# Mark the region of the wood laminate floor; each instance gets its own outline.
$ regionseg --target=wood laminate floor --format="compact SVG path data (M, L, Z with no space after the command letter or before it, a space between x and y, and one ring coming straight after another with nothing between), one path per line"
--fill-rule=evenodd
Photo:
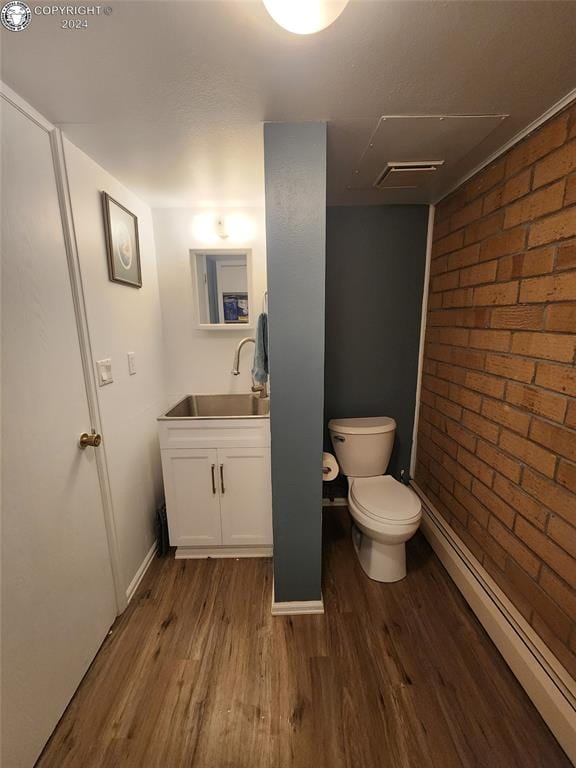
M347 510L334 508L325 512L324 585L325 614L321 616L271 617L271 560L155 560L130 607L115 625L39 761L39 768L345 768L570 768L568 760L421 535L408 544L408 578L391 586L372 582L363 574L352 550Z

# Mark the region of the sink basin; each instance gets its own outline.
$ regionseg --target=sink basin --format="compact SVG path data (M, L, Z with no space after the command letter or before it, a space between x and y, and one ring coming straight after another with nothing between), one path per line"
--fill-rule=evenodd
M198 418L202 419L219 418L244 418L249 417L266 418L269 414L270 402L268 398L263 398L250 394L222 394L218 395L189 395L184 398L159 418L163 420L174 419L189 419Z

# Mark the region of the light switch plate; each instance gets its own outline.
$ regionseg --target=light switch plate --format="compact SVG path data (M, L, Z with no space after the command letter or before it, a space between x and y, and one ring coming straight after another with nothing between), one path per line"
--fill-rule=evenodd
M113 383L112 366L112 362L110 358L96 361L97 372L98 376L98 386L104 386Z
M128 352L127 355L129 374L132 375L136 374L136 357L135 352Z

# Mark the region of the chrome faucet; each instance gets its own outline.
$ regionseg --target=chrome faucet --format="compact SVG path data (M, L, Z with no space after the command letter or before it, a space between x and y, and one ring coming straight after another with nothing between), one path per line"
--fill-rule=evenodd
M238 344L235 352L232 372L231 373L236 376L240 374L240 353L244 345L251 341L255 345L256 343L254 338L250 337L245 337ZM252 386L251 388L252 392L260 392L260 398L264 398L268 396L267 387L266 383L257 384L252 376Z

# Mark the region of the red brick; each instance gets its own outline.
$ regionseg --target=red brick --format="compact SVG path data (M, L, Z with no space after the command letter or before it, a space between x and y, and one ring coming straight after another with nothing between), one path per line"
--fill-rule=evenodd
M508 351L511 340L511 335L508 331L492 330L476 330L472 329L470 333L469 343L471 347L493 351Z
M470 474L479 479L487 485L491 485L494 473L492 469L483 462L463 448L459 448L458 455L458 462L466 468Z
M556 456L537 445L531 441L503 429L500 439L500 447L507 452L523 461L525 463L551 478L554 476L556 461Z
M439 240L433 244L432 253L432 259L458 249L462 247L463 243L463 231L457 231Z
M508 355L492 354L487 354L485 362L485 370L490 373L507 378L525 382L531 382L534 376L536 365L534 361Z
M500 379L476 372L468 371L465 378L465 386L470 389L475 390L496 398L502 398L504 394L505 382Z
M563 144L567 136L568 115L563 115L558 118L545 124L532 134L517 145L508 153L506 165L506 174L509 178L527 166L532 164Z
M548 512L539 503L526 493L519 488L516 482L511 482L497 473L494 478L493 491L508 503L520 514L541 530L545 530L548 519Z
M481 547L483 555L486 555L502 569L505 567L507 557L506 552L495 540L481 523L471 516L468 521L468 529L473 537Z
M576 436L573 430L535 418L532 421L529 435L531 440L572 461L576 461Z
M470 491L457 483L456 482L454 489L455 495L463 506L483 527L487 527L489 516L489 512Z
M428 327L426 331L426 338L435 342L457 346L467 346L469 339L469 332L467 329L459 328L448 328L442 327L432 328Z
M476 450L476 455L482 460L497 471L511 480L518 483L520 479L521 469L521 464L503 453L493 446L479 440Z
M544 307L536 305L527 306L523 305L518 305L507 307L498 307L492 312L491 319L491 326L494 328L509 329L538 330L543 328L544 322Z
M561 245L558 249L556 261L556 270L576 269L576 242L572 242Z
M576 505L576 499L573 493L548 480L530 469L525 469L522 479L522 487L531 495L554 512L565 518L569 522L574 520Z
M523 280L521 284L519 301L522 303L576 300L576 273L568 272L567 273L557 274Z
M452 402L441 397L437 396L435 402L437 410L452 419L459 421L461 417L462 409L457 405Z
M536 246L576 236L576 207L569 207L560 212L534 222L531 226L528 241L530 247Z
M572 333L576 333L576 304L555 304L547 308L545 326L547 330L561 332Z
M565 206L576 204L576 175L573 175L567 180L566 185L566 190L564 202Z
M452 290L442 294L442 306L447 308L473 306L473 288L467 288L463 289ZM450 273L456 275L459 273Z
M444 291L453 289L457 287L459 283L459 274L456 272L447 272L432 278L431 283L431 292L437 292Z
M524 248L526 237L526 229L519 227L517 228L508 230L482 242L480 250L480 258L482 261L504 256L520 251Z
M531 525L521 517L517 517L515 524L515 532L520 539L549 566L555 572L570 584L571 586L576 587L576 571L573 558L563 550L543 533Z
M495 280L497 272L497 261L491 261L463 269L460 273L460 285L464 287L478 284L492 282Z
M478 412L480 411L482 399L477 393L455 384L452 384L450 388L450 399L459 404L471 410Z
M573 400L569 402L567 411L565 419L565 424L566 426L576 430L576 401Z
M549 522L547 532L550 537L560 545L563 549L576 558L576 529L560 517L552 516ZM576 571L576 561L575 566Z
M529 193L531 184L531 168L529 168L508 180L503 187L501 200L503 204L507 204Z
M568 616L576 617L576 591L570 588L565 582L558 578L554 572L547 567L544 567L540 575L540 584L542 588Z
M548 273L552 271L554 267L554 262L555 248L551 246L545 246L545 247L529 251L524 253L520 253L503 257L499 261L497 280L509 280L514 278L535 276Z
M504 212L498 212L494 214L478 220L468 225L465 230L465 244L478 243L502 230L504 216ZM476 244L477 254L479 254L480 246Z
M462 415L461 423L474 434L479 436L493 443L498 443L499 429L497 425L483 418L474 412L465 410Z
M570 463L561 458L558 467L556 481L562 485L570 491L575 494L575 508L576 506L576 465ZM576 524L576 511L574 517L574 521Z
M565 189L565 181L563 180L536 192L507 207L505 214L504 226L506 229L528 221L531 221L558 210L562 208Z
M539 363L537 369L535 381L537 385L565 394L576 397L576 368L567 366L555 365L548 363Z
M484 399L481 411L483 416L511 429L525 436L529 433L528 432L530 421L530 416L516 409L512 408L505 403L494 400Z
M502 205L502 201L503 187L499 187L486 195L484 199L483 206L483 213L485 216L497 210Z
M478 261L480 245L477 244L468 246L452 253L447 258L447 269L449 270L460 269L475 263Z
M511 529L514 523L515 515L515 511L498 496L476 479L472 482L472 492L488 510L500 520L504 524Z
M511 561L506 566L506 575L514 586L522 593L532 606L546 621L555 634L565 642L569 639L572 623L569 617L561 610L555 604L544 590L521 568Z
M510 305L515 303L518 295L519 283L516 281L512 282L497 283L493 284L474 288L474 306L491 305Z
M576 336L572 337L567 335L543 333L518 332L513 334L512 339L511 352L530 357L542 358L564 362L572 362L576 352Z
M469 204L460 210L451 217L451 229L453 230L460 229L481 216L482 208L482 203L481 199L479 199Z
M534 554L495 517L491 517L488 527L489 532L498 543L510 554L512 558L524 568L533 578L537 577L540 567L540 562Z
M506 400L514 405L518 406L533 413L544 416L555 421L562 422L566 411L567 403L565 398L552 394L537 387L527 385L514 382L509 382L506 391Z
M465 194L467 200L472 200L492 188L504 178L505 168L505 159L498 159L497 161L483 169L465 184L462 188Z
M534 171L533 187L537 188L568 175L576 169L576 140L565 144L561 147L536 164Z
M451 420L446 420L446 431L449 436L459 444L471 452L475 452L477 439L475 435L474 435Z
M515 607L524 617L528 622L533 612L531 606L527 600L513 587L505 577L503 571L490 558L486 556L483 561L483 565L486 570L498 585L502 591L506 594Z

